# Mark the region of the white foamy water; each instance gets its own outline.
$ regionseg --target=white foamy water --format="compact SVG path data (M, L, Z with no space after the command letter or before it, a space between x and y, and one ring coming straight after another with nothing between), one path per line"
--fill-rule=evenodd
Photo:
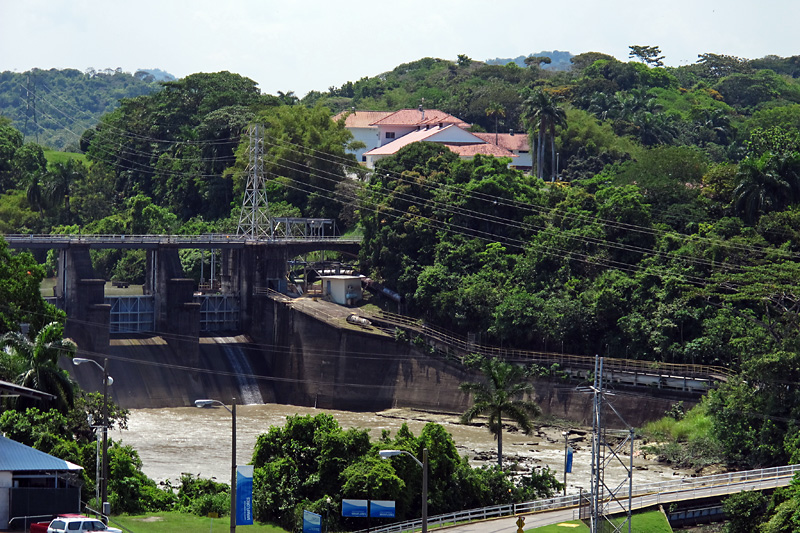
M134 447L141 457L145 474L157 481L170 480L176 482L184 472L229 483L231 462L231 414L221 407L203 408L132 409L127 431L114 430L110 436ZM343 428L355 427L369 429L372 441L379 438L383 429L388 429L393 435L405 421L417 437L429 419L441 423L452 436L461 454L474 458L476 452L496 452L496 442L486 428L453 423L456 417L399 410L392 410L381 413L362 413L326 410L295 406L269 404L237 406L237 464L246 464L250 462L257 437L274 425L284 425L287 416L327 413L335 417ZM556 472L559 480L563 481L564 442L560 432L565 428L546 427L536 435L526 436L520 433L504 432L504 463L517 457L535 460L538 466L548 466ZM585 441L576 444L572 473L567 476L568 493L577 493L580 487L588 487L591 470L590 430ZM666 466L635 457L634 484L673 479L677 476ZM626 473L620 464L611 464L606 470L606 483L616 485L625 479ZM496 457L489 463L472 461L474 465L495 463ZM681 477L688 473L678 472Z

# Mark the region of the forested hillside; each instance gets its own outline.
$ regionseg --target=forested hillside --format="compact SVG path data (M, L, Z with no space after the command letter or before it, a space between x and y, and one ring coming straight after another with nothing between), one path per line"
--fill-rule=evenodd
M139 71L132 75L119 69L89 70L83 72L72 69L33 70L21 73L5 71L0 73L0 115L11 119L15 128L22 132L26 139L56 150L78 151L76 136L97 123L101 116L117 107L120 100L150 93L160 88L154 76L146 71Z
M160 91L125 100L79 139L86 158L48 164L40 147L23 143L18 129L0 122L0 179L6 192L0 199L1 231L61 231L113 233L230 231L237 221L248 161L247 125L262 124L270 205L276 214L338 218L341 229L363 232L362 271L401 293L407 311L458 334L476 334L482 342L518 348L726 367L737 374L702 403L707 428L702 447L717 450L732 464L769 465L799 459L800 299L795 285L800 271L800 57L749 59L703 53L694 65L664 68L657 47L632 47L632 62L593 52L573 56L570 71L546 71L533 59L526 66L485 64L460 55L456 61L424 58L382 74L297 98L294 94L262 95L253 81L231 73L197 74L165 84ZM481 157L465 162L440 145L416 144L381 162L376 172L365 172L346 151L352 140L343 125L329 120L334 112L348 108L385 110L420 106L445 110L485 131L510 130L530 136L537 163L533 177L508 168L507 161ZM96 253L98 275L136 279L144 260L132 252ZM197 265L196 258L183 257L189 276Z

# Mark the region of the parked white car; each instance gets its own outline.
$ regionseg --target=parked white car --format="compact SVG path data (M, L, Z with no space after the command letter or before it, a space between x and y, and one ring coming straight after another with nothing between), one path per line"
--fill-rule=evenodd
M47 530L47 533L93 532L122 533L120 529L106 526L103 522L97 519L85 517L62 517L52 520Z

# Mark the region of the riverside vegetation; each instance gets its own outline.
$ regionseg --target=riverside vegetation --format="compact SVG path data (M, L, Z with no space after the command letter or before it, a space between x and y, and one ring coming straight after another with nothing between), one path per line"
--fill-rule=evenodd
M481 342L514 348L723 366L733 373L686 416L688 447L670 455L684 454L697 464L720 459L730 467L772 466L800 460L799 400L800 298L797 293L800 211L800 95L798 57L767 56L758 60L703 53L695 64L674 68L663 66L657 47L631 47L631 62L594 52L573 56L570 71L541 69L543 60L530 60L527 67L490 65L460 55L455 62L427 57L388 72L297 98L292 92L262 95L253 81L232 73L198 74L159 85L157 90L124 100L75 140L82 154L51 160L41 145L24 142L19 123L0 118L0 232L199 233L235 230L248 160L243 126L263 123L268 192L274 215L336 218L341 228L363 234L360 269L403 295L406 312L460 334L474 333ZM482 157L463 162L441 145L413 143L369 173L358 167L346 148L354 146L347 129L329 119L337 110L416 108L424 99L424 106L440 108L474 124L475 130L520 132L530 136L537 163L533 176L509 169L506 161ZM1 246L0 333L17 330L19 322L32 323L32 339L45 325L61 317L30 290L53 266L54 259L11 253ZM92 258L99 277L138 281L144 276L144 255L135 251L96 251ZM776 493L765 508L764 521L774 529L800 519L797 486ZM181 252L185 274L199 280L200 253ZM679 423L659 430L669 439L680 438L684 430ZM78 125L79 108L64 107ZM3 379L17 377L4 368Z

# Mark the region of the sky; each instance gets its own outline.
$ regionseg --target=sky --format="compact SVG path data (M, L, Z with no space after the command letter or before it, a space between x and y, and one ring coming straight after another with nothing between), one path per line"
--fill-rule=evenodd
M557 0L545 3L537 0L403 0L392 2L381 0L212 0L0 0L0 71L24 72L33 68L120 69L131 73L144 68L160 68L180 78L198 72L230 71L253 79L264 93L293 92L300 97L312 90L326 91L330 87L389 71L401 64L429 56L455 61L460 53L480 61L500 57L511 58L547 50L569 51L574 54L590 51L607 53L627 62L630 45L659 46L668 66L696 63L698 54L709 52L755 59L770 54L788 56L800 54L796 25L800 17L800 3L796 0L716 0L675 0L643 3L617 0Z

